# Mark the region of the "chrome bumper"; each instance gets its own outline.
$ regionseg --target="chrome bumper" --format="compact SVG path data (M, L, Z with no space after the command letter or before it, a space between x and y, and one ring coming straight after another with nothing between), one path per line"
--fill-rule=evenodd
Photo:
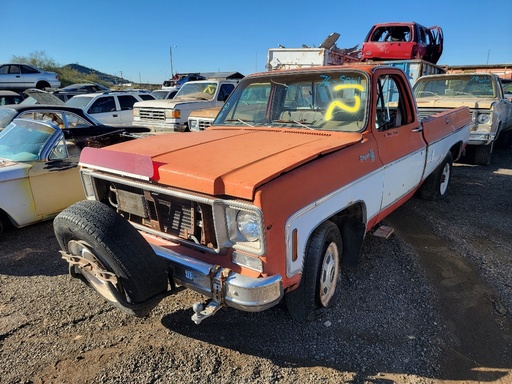
M468 145L487 145L491 143L495 140L496 136L495 132L489 132L483 131L485 132L473 131L475 132L471 132L469 138Z
M173 267L174 279L177 283L211 298L219 304L250 312L257 312L265 310L277 304L283 296L282 277L278 275L262 278L252 278L233 272L228 269L200 261L159 246L151 245L156 254L170 262Z

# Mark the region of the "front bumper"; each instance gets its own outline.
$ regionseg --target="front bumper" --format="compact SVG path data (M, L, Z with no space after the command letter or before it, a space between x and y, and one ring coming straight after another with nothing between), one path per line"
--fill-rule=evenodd
M469 145L488 145L494 141L496 136L497 135L493 132L486 131L482 132L474 131L470 133L468 144Z
M257 312L265 310L277 304L283 296L283 288L281 275L277 275L261 278L251 278L218 266L203 262L156 245L151 245L155 253L169 262L173 268L174 280L179 284L211 298L217 303L248 312Z
M152 120L146 119L134 118L133 120L134 124L146 127L156 132L183 132L187 130L187 125L177 122L169 122L165 120Z

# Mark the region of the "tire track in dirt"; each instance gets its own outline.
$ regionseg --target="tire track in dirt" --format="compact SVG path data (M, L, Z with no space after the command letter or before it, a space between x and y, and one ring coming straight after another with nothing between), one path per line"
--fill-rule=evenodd
M474 267L464 256L455 252L449 241L438 236L423 220L408 209L406 205L395 212L387 220L396 230L400 237L412 245L419 254L421 263L429 279L437 291L438 308L448 334L445 344L444 355L440 363L442 380L489 382L509 382L512 378L508 374L512 360L511 346L512 336L512 328L509 321L499 309L499 301L492 289L482 281Z

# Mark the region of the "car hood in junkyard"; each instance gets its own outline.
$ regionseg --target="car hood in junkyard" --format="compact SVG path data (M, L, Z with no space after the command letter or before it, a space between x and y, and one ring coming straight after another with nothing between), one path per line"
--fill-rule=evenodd
M193 98L184 98L176 100L175 98L171 99L162 99L141 101L134 104L134 108L157 108L172 109L176 107L176 105L183 107L191 103L194 107L197 107L198 103L212 101L208 100Z
M239 129L218 127L201 132L159 135L118 144L100 149L84 148L80 158L81 165L126 175L155 180L160 184L172 186L213 195L229 195L247 199L251 199L257 187L315 158L361 141L362 133L343 133L269 128L265 129Z

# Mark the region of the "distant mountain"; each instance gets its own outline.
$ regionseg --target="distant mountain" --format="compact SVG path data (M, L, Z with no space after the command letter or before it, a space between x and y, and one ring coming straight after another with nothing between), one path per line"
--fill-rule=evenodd
M95 74L101 80L108 83L115 84L121 84L130 83L130 81L126 79L117 76L106 74L90 68L77 64L67 64L62 68L68 68L83 74L86 75Z

